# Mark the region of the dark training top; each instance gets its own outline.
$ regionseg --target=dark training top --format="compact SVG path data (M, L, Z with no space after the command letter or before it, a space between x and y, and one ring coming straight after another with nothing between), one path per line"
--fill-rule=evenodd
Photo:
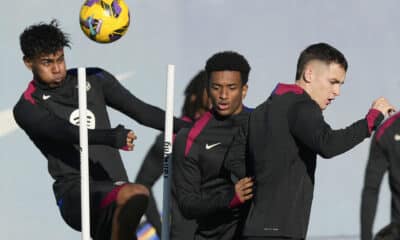
M184 216L181 210L177 201L177 189L175 181L171 181L171 189L170 210L171 214L170 233L170 240L194 239L195 233L197 228L197 224L195 219L189 219ZM184 154L187 140L186 136L187 136L186 132L190 132L190 129L181 129L176 137L174 141L173 150L172 176L174 180L176 178L175 174L180 174L180 170L177 170L173 167L180 164L179 162L184 160Z
M228 148L241 125L248 120L249 111L246 109L238 114L223 118L209 112L203 115L194 125L192 130L184 129L178 133L174 145L174 157L173 174L174 184L173 194L176 194L176 199L183 216L188 219L195 219L198 225L195 239L233 239L237 234L237 227L240 217L240 211L236 206L232 206L232 200L236 199L235 194L234 184L231 178L231 174L224 166L224 160ZM207 121L195 136L190 135L192 132L196 132L197 123L203 121Z
M383 115L378 110L370 110L366 118L358 121L344 129L334 130L325 122L320 108L303 89L296 85L279 84L267 100L256 108L250 115L248 129L243 129L240 134L236 136L233 144L241 144L245 146L241 149L237 147L229 153L226 160L233 167L243 164L246 154L248 159L248 175L255 177L255 189L253 198L243 231L243 236L254 236L287 237L304 239L306 236L313 196L314 176L316 165L316 154L329 159L350 149L371 135L371 131L383 120Z
M50 88L41 82L34 80L30 82L28 87L14 108L14 116L16 121L48 160L48 171L54 179L53 189L58 202L63 195L76 181L80 181L79 121L78 91L77 84L77 69L72 69L67 72L67 76L60 86L56 88ZM90 171L90 179L98 181L129 181L119 153L117 148L122 148L126 143L127 130L122 127L111 129L110 122L105 106L109 106L127 115L141 124L161 130L164 128L164 112L158 108L147 104L138 99L122 86L114 76L99 68L86 68L87 80L87 108ZM187 124L180 120L175 119L174 126L176 130Z
M373 224L375 216L380 186L385 172L388 172L389 176L389 185L391 192L391 223L400 224L400 112L391 117L380 126L376 132L371 142L369 157L366 169L363 192L362 193L361 218L361 240L371 240L373 236L372 235Z

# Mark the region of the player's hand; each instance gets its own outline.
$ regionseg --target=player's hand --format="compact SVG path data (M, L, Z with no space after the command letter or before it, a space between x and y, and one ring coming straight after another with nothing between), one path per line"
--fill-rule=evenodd
M242 203L252 198L253 196L253 186L254 184L252 178L248 177L247 177L240 179L235 185L235 191L237 196Z
M126 147L125 145L124 150L131 151L133 150L135 145L133 144L134 140L138 139L137 138L133 131L129 131L131 132L128 132L126 139Z
M383 97L381 97L377 99L372 103L372 108L378 110L385 116L390 115L396 111L393 105L392 105Z

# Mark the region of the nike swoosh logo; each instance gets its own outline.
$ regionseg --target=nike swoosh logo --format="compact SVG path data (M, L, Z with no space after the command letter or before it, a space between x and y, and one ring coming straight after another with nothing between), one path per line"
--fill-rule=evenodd
M46 100L48 99L52 96L48 95L43 94L42 99L45 100Z
M221 144L221 142L219 142L217 143L209 145L207 143L205 147L206 149L207 150L208 150L217 146Z
M400 141L400 134L395 134L394 137L395 142L396 141Z

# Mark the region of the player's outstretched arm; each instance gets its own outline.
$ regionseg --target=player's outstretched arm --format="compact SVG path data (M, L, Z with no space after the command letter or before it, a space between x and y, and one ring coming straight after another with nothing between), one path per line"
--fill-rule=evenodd
M127 115L139 123L146 126L160 130L164 130L165 112L159 108L152 105L146 103L142 101L135 96L128 90L124 87L121 84L114 76L104 71L103 71L98 75L102 77L103 90L106 104L119 111ZM174 118L174 132L176 132L183 127L191 125L186 122L178 118Z
M62 143L75 144L79 144L79 127L72 124L68 121L59 117L46 109L38 105L33 105L21 103L15 106L13 113L14 113L14 117L19 126L34 140L54 141ZM133 141L137 137L129 130L120 125L118 127L111 129L88 129L88 138L89 144L94 144L107 145L116 148L127 148L124 150L133 150Z
M293 105L288 112L288 122L291 133L304 144L317 153L326 158L329 158L345 152L352 148L371 135L372 131L379 125L384 118L384 116L380 110L387 111L392 108L388 104L380 102L383 106L379 110L372 108L368 113L365 118L355 122L344 129L334 130L326 123L323 117L322 112L316 103L309 101L304 101Z

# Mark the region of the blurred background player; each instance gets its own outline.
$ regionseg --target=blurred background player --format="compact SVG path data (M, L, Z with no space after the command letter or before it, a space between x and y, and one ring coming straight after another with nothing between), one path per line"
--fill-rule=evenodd
M149 203L148 207L145 213L147 220L155 229L158 236L161 237L161 218L153 194L151 190L156 181L163 175L163 155L164 151L163 147L164 139L164 134L159 134L143 160L142 164L136 178L135 182L142 184L150 190ZM193 122L210 109L211 105L207 92L207 79L205 71L200 71L189 83L184 91L184 103L181 112L182 120L190 122ZM181 217L174 201L174 196L172 196L171 222L170 239L187 239L185 232L194 232L193 227L195 225L194 221L186 220ZM188 223L182 225L181 221L188 222Z
M75 230L81 231L80 164L79 135L79 114L77 80L77 69L71 69L67 71L64 54L64 47L70 47L69 37L58 26L57 21L53 20L50 24L40 23L27 27L20 36L20 44L25 65L34 74L32 80L14 108L14 116L16 121L46 158L48 162L48 171L54 180L53 189L58 206L62 216L66 223ZM109 106L127 115L141 124L161 130L164 128L164 111L139 100L120 84L114 76L99 68L86 68L87 86L87 103L90 176L90 203L91 235L94 240L105 239L136 239L135 230L146 208L149 194L147 188L142 185L129 183L126 171L120 156L118 149L133 150L133 142L136 138L133 132L121 126L112 129L106 107ZM176 119L174 125L176 130L186 125L186 122Z
M373 225L376 212L380 186L385 173L388 172L389 185L391 193L391 215L390 224L378 232L374 239L384 240L382 239L391 240L400 239L400 113L397 113L384 122L377 130L371 142L369 157L366 169L365 176L364 185L362 193L361 214L361 240L369 240L373 239Z

